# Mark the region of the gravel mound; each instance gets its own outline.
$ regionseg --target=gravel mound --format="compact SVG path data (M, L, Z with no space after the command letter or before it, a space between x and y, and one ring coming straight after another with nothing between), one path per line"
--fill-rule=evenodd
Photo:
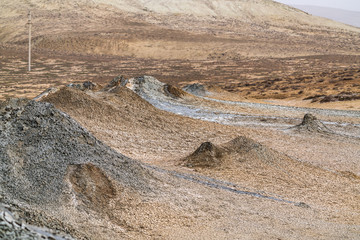
M99 141L66 114L54 108L52 104L21 99L12 99L0 104L0 156L1 160L0 167L0 184L5 201L18 201L38 205L50 204L54 205L61 204L61 197L69 187L65 177L68 176L73 184L72 188L81 193L90 200L94 202L102 202L105 196L111 196L115 194L112 190L111 179L115 180L117 184L141 192L150 191L149 181L153 176L137 162L126 157L116 152ZM92 180L84 184L88 179Z
M303 117L302 123L291 128L289 128L299 132L300 132L327 133L332 133L332 131L325 126L321 121L317 119L314 115L310 114L305 114L304 119Z

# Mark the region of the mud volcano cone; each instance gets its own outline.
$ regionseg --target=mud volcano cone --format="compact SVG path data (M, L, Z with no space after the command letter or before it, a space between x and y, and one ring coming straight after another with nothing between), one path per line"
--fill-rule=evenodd
M185 91L190 93L194 95L200 96L204 96L206 95L206 91L205 87L202 84L196 83L188 85L187 85L182 89Z
M253 140L243 136L240 136L226 143L222 144L218 146L211 143L207 142L202 143L198 149L190 155L182 159L183 165L187 167L196 168L203 168L228 167L233 167L236 165L243 165L244 163L248 165L260 166L269 164L276 161L281 158L280 154L268 148Z
M224 150L210 142L203 142L198 149L196 149L194 153L184 159L184 165L188 167L203 167L205 168L210 167L215 167L221 165L222 159L224 154Z
M313 115L311 114L305 114L304 119L303 117L302 123L292 128L298 131L314 132L323 133L330 133L331 131L331 130L327 128L324 124Z
M4 194L8 201L23 201L29 204L43 205L50 204L61 204L65 192L70 191L75 192L78 196L94 203L105 203L104 197L108 199L115 195L112 180L123 187L141 191L146 191L151 174L139 163L113 150L98 140L66 114L56 109L52 104L22 99L13 99L0 104L0 194ZM69 180L73 184L68 184Z

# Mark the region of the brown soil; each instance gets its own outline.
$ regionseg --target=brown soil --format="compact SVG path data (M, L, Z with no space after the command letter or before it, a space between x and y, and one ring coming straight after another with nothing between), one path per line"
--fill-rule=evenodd
M110 140L107 144L113 147L133 158L153 159L166 157L185 152L191 146L191 142L204 140L208 138L216 140L221 139L232 132L225 127L219 126L214 128L212 124L197 124L195 120L188 118L180 117L157 109L127 88L121 87L116 89L115 93L101 92L94 94L90 92L83 92L77 89L63 88L57 92L41 100L52 103L58 108L68 113L82 124L87 125L89 130L94 133L99 133L98 138ZM174 136L174 140L178 138L186 139L181 143L174 145L165 136ZM161 149L155 146L169 146L165 148ZM197 126L194 132L194 124ZM203 133L207 133L204 137Z
M331 173L323 169L315 167L307 163L295 161L284 154L276 151L253 140L246 137L238 137L228 142L218 145L214 145L208 142L204 143L192 154L180 160L181 164L187 168L191 168L199 172L208 176L213 176L242 185L246 184L251 189L262 189L282 195L291 196L298 194L304 194L303 197L310 196L309 189L318 189L318 193L326 195L339 197L334 189L342 188L343 191L351 191L351 187L347 190L337 184L345 179L340 180L343 176L353 180L358 179L355 174L351 172L343 171L338 174ZM306 201L313 201L320 203L310 197ZM351 205L356 208L350 200L347 206ZM345 202L346 197L342 198Z

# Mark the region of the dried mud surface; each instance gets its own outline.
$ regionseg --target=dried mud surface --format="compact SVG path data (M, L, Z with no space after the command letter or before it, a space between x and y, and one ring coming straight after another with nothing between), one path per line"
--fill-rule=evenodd
M19 223L10 219L1 208L1 222L11 234L44 237L49 233L76 239L356 239L360 234L360 99L360 29L312 16L298 10L270 1L240 1L243 8L234 14L234 1L219 8L202 0L192 0L182 5L172 0L150 1L94 1L40 1L4 0L0 15L0 202L31 226L39 226L29 232L19 230ZM32 72L27 72L27 45L26 13L29 6L33 7L33 57ZM30 100L46 90L36 101Z
M229 191L237 195L251 196L261 199L266 199L281 203L292 203L304 211L321 210L321 214L339 210L337 225L351 222L356 225L359 220L357 200L360 194L355 190L359 183L359 172L357 160L359 155L359 139L335 133L323 126L321 122L310 115L294 124L299 126L288 129L255 125L251 126L229 126L193 119L157 109L126 87L116 84L110 91L82 91L71 88L63 88L40 100L48 101L72 116L97 137L119 151L148 164L152 165L151 169L192 181L191 182ZM165 91L160 91L156 99L161 99L160 93L166 94L161 98L176 102L182 99L174 96L167 96ZM158 83L152 80L149 84L140 84L148 89L158 89ZM210 167L206 164L194 165L194 158L198 161L213 161ZM316 237L330 238L339 235L322 233ZM251 239L258 235L251 231L245 238ZM190 163L183 164L186 156L190 156ZM134 90L133 81L128 79L127 83ZM236 236L232 229L226 236ZM289 211L281 212L282 216L288 215ZM307 234L308 230L298 230L303 234ZM279 225L275 224L272 229L279 229ZM232 218L227 211L228 220ZM182 100L190 97L183 95ZM240 136L247 136L240 138L229 141ZM321 116L325 120L330 117ZM272 232L266 236L274 236ZM215 214L223 215L222 211ZM287 235L282 231L282 237ZM216 235L222 238L226 235ZM201 145L200 150L194 151Z
M33 200L29 199L25 189L19 191L19 187L11 187L23 178L19 177L2 190L2 201L14 203L23 212L30 213L32 223L61 230L77 238L89 238L104 239L115 237L139 239L148 238L180 239L194 237L238 238L241 234L246 239L257 237L283 238L302 237L330 238L343 236L354 237L359 231L357 224L359 220L358 198L359 172L356 168L359 150L359 139L338 135L325 135L316 131L297 131L257 126L228 126L181 116L158 109L122 84L119 78L101 90L81 90L75 87L64 87L44 97L40 101L50 102L84 126L98 139L121 153L145 163L139 165L129 159L129 167L138 166L135 171L121 170L138 177L130 181L114 166L115 162L102 153L100 157L110 162L98 162L94 154L89 155L89 150L104 146L73 120L46 103L33 102L26 100L14 100L2 103L2 144L17 144L23 134L31 136L32 142L23 141L23 148L13 147L2 152L5 158L15 162L18 167L12 170L18 177L25 170L31 179L38 179L31 168L24 167L29 157L39 159L32 149L38 145L49 146L47 157L52 155L53 149L60 149L59 157L64 156L65 162L53 161L36 166L37 171L45 176L50 173L48 164L60 164L62 172L55 171L59 176L53 183L72 191L52 191L50 185L37 184L48 196L44 199L35 194ZM209 168L195 168L188 166L180 166L181 160L195 150L200 143L210 141L227 149L223 159L227 164ZM168 94L162 86L168 86L152 80L140 86L150 89L160 89L155 97L174 102L190 98L194 102L199 97L188 95L176 96ZM103 225L107 220L107 233L96 230ZM238 140L223 144L239 136L247 136ZM130 87L137 81L125 80ZM88 156L85 162L77 156ZM60 138L67 144L56 143ZM139 179L146 181L137 186ZM53 121L58 125L46 125ZM144 190L148 185L152 191ZM67 129L78 128L75 132ZM63 148L71 143L72 147ZM86 141L78 141L85 137ZM293 230L288 232L290 226Z

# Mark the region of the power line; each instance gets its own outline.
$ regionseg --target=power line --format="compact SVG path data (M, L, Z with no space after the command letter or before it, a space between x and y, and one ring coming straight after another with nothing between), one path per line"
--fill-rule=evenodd
M29 46L28 61L28 70L30 73L31 69L31 36L32 38L31 33L32 20L31 17L31 11L29 11L28 16L28 21L27 25L29 25Z

